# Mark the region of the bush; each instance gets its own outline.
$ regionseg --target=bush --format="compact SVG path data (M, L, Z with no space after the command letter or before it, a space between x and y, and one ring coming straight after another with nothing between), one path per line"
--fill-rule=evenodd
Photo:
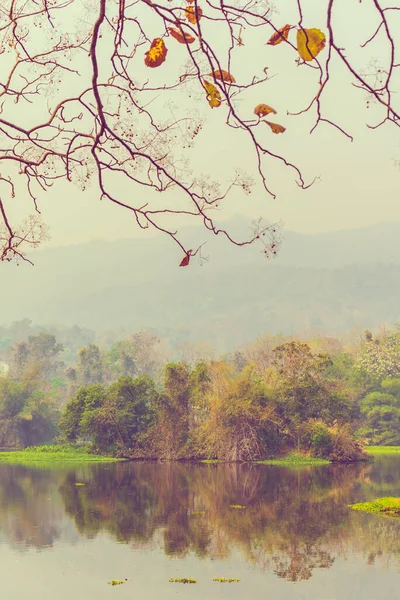
M332 437L332 442L333 446L329 458L334 462L338 462L345 463L363 460L368 460L368 455L364 450L362 444L355 439L350 427L348 424L342 425L334 424L334 426L330 427L329 431Z
M328 426L324 423L320 422L316 422L313 426L311 432L309 446L310 444L310 449L313 455L317 457L324 457L322 458L330 457L334 445L333 438Z

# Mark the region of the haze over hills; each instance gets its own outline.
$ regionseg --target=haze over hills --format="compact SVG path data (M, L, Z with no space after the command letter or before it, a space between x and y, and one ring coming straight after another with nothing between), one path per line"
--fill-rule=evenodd
M195 263L188 268L178 268L181 257L172 243L162 237L113 241L94 241L84 245L59 247L34 252L35 267L8 265L1 265L0 325L27 317L40 324L58 323L92 328L98 331L123 330L128 333L150 327L169 339L208 340L220 351L229 350L267 332L297 333L302 332L333 334L347 331L355 326L374 328L383 322L390 323L400 320L400 224L382 223L370 228L309 235L287 232L281 252L276 259L268 261L254 248L239 249L212 239L206 246L211 259L202 267ZM188 240L197 238L198 232L188 228L185 232Z

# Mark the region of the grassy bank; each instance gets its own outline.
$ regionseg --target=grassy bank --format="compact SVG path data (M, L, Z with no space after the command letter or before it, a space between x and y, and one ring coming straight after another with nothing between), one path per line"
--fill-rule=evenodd
M330 461L322 458L318 458L299 453L292 453L286 456L273 459L258 461L254 461L258 464L272 465L297 467L298 466L310 466L327 465L332 463Z
M395 517L400 517L400 498L392 497L383 497L370 502L366 502L350 505L348 506L354 510L358 510L374 514L379 514L384 516Z
M41 446L25 448L24 450L19 450L8 452L0 452L0 463L12 463L16 464L37 463L72 462L114 462L120 459L92 454L88 453L85 447L76 448L68 445L55 445L53 446Z
M386 454L393 454L400 453L400 446L365 446L365 451L369 454L373 455Z

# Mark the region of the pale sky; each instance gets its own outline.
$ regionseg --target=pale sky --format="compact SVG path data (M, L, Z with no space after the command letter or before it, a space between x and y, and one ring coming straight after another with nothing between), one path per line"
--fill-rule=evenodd
M331 84L323 101L324 112L356 138L352 143L336 130L326 124L321 124L313 135L309 135L314 113L299 117L287 116L287 111L294 112L305 106L317 87L310 72L296 66L292 52L282 44L275 48L265 45L268 34L258 31L245 41L244 53L234 61L236 79L245 78L249 70L268 64L272 79L250 93L249 108L260 102L271 104L278 112L273 119L288 128L284 134L277 136L269 135L272 151L283 153L303 170L306 180L321 177L311 189L305 191L296 187L291 172L275 163L270 163L268 172L272 186L278 196L276 200L268 197L258 185L250 196L231 195L220 210L220 219L239 214L249 220L260 215L271 221L283 221L287 230L311 233L365 227L383 221L400 222L400 170L394 163L400 159L400 129L390 123L375 131L366 128L366 123L376 123L381 113L374 105L366 107L363 93L351 86L351 80L337 60L331 66ZM50 226L52 239L44 246L82 243L96 238L113 239L152 234L139 232L133 215L118 207L99 201L97 190L93 184L84 193L73 185L61 182L40 197L40 206L45 222ZM254 170L254 153L250 145L243 144L232 131L222 127L225 116L223 107L211 110L205 101L200 110L207 120L188 155L196 172L209 176L227 177L231 167L239 167L251 175ZM361 54L358 46L374 31L378 22L371 2L355 0L336 0L336 31L341 43L352 50L357 64L385 56L386 47L379 37L374 49ZM325 0L305 0L305 26L326 29L323 17ZM273 21L278 26L295 21L294 0L277 0L275 4L279 12ZM170 65L180 65L182 49L168 38ZM26 201L18 196L10 210L18 217L29 211ZM143 203L149 198L146 190L138 187L136 191ZM172 100L180 111L182 94ZM396 90L400 93L400 78L397 74ZM390 6L400 5L399 0L391 0ZM155 76L160 77L166 62ZM400 32L400 16L396 17Z

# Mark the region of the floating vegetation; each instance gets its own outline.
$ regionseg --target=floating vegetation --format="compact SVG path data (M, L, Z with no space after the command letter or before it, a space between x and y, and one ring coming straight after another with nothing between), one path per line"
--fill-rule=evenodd
M392 497L384 497L370 502L366 502L353 504L348 506L354 510L358 510L374 514L379 514L384 516L400 518L400 498Z
M247 506L240 505L236 505L232 504L231 506L230 504L230 508L237 509L245 509L246 507Z
M192 515L193 516L205 515L206 513L206 511L194 511L191 513Z
M236 582L237 583L241 581L240 579L236 578L227 578L221 577L223 578L213 578L213 582L226 583L232 583Z
M86 484L79 482L75 482L74 485L77 486L83 486Z
M317 457L313 457L305 454L295 452L288 455L279 458L264 460L254 461L258 464L270 465L285 466L293 467L314 466L318 466L331 464L331 461L329 460Z
M191 578L172 578L168 580L170 581L168 582L177 583L189 584L193 584L197 583L197 581Z
M114 586L120 585L125 583L128 580L117 580L113 579L108 581L108 584Z

